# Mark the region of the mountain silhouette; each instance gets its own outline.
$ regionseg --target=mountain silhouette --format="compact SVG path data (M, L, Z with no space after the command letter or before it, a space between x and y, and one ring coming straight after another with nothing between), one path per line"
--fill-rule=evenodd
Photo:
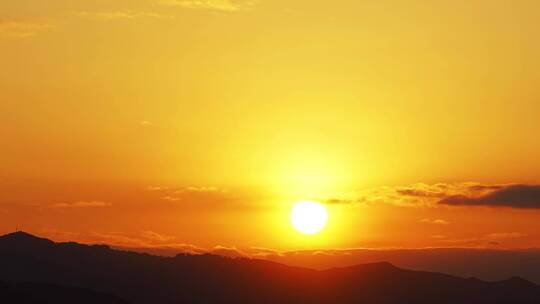
M51 303L60 304L71 304L75 303L80 304L127 304L128 302L111 295L96 292L88 289L62 286L58 285L43 283L10 283L0 282L0 303L35 304Z
M0 237L0 280L8 282L36 282L96 290L101 293L113 294L134 304L153 303L167 304L171 303L375 303L379 304L402 303L486 303L531 304L540 302L540 286L519 278L495 282L487 282L472 278L467 279L439 273L404 270L385 262L367 264L321 271L288 266L268 261L242 258L230 258L206 254L202 255L180 254L174 257L163 257L112 249L103 245L84 245L72 242L57 243L22 232L17 232Z

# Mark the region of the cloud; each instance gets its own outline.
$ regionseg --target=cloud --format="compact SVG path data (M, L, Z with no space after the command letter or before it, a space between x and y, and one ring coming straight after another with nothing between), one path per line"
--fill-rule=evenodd
M42 232L48 237L56 241L74 241L86 244L106 244L116 248L131 249L141 252L145 252L158 253L165 252L173 256L179 253L197 254L206 253L210 250L208 250L192 244L183 243L175 241L175 237L165 235L151 231L142 231L137 235L128 235L117 232L97 232L93 231L81 233L51 229L43 229Z
M368 255L379 252L393 252L433 250L442 250L459 248L463 249L470 248L486 248L487 245L494 245L496 242L498 246L505 240L527 237L526 234L518 232L495 232L491 233L463 238L450 238L444 235L433 235L430 237L444 246L437 247L413 248L403 248L399 247L395 248L351 248L312 250L279 250L261 247L251 247L248 252L251 257L267 259L296 258L302 259L317 256L353 256L359 253L364 253Z
M479 184L475 185L470 185L469 188L470 190L477 191L492 191L500 189L505 187L505 185L486 185Z
M481 206L502 207L521 208L525 209L540 208L540 185L530 185L517 184L513 185L502 186L488 193L479 195L468 195L464 194L449 196L442 199L438 202L440 204L458 206Z
M140 120L142 121L138 121L138 124L141 126L149 126L153 125L152 122L145 120Z
M130 235L118 232L98 232L92 231L83 233L58 230L54 229L44 229L40 232L56 241L73 241L86 244L104 244L121 249L167 256L174 256L178 254L211 254L232 257L249 257L250 255L233 246L217 245L211 248L205 248L192 244L177 242L176 237L152 231L143 231Z
M343 194L339 197L330 198L322 200L329 204L359 204L363 205L388 204L406 207L434 206L436 202L436 198L444 197L450 193L462 193L462 189L466 188L468 184L448 184L444 183L430 184L419 183L408 186L391 187L387 186L371 188L360 189Z
M206 210L215 212L216 208L220 208L225 211L230 209L246 211L263 210L274 208L275 207L266 201L272 194L265 193L258 188L252 187L218 187L209 185L185 186L157 185L147 186L145 195L149 199L154 200L157 204L162 203L169 207L180 206L184 207L193 206L197 211ZM262 203L255 204L254 201L258 201Z
M540 186L534 185L506 184L484 184L469 182L464 182L460 183L441 183L431 184L419 183L408 186L380 187L361 189L344 193L338 196L320 199L328 204L358 204L363 205L388 204L405 207L435 207L439 205L480 205L503 206L518 208L540 208Z
M110 203L105 202L101 201L76 201L78 202L70 203L59 203L51 205L49 206L52 208L83 208L102 207L109 207L113 205Z
M397 193L404 196L415 197L423 197L428 198L439 197L444 196L446 192L450 186L447 184L442 183L438 183L433 185L430 185L422 183L418 183L411 186L405 187L398 187L396 190Z
M219 11L232 12L251 9L255 5L255 1L237 0L162 0L157 3L166 6L176 6L194 9L199 9L214 10Z
M160 198L163 200L170 201L180 201L181 199L180 197L170 196L171 195L167 195Z
M99 19L110 20L120 20L122 19L127 20L139 18L149 18L164 19L168 19L172 18L172 16L160 14L161 13L145 11L121 10L116 11L84 11L74 12L77 16L85 18Z
M382 260L397 263L408 261L422 262L420 261L430 262L424 259L431 255L439 256L442 261L447 261L450 254L460 257L465 252L473 253L471 257L482 251L477 249L493 248L493 246L499 246L506 240L527 236L519 232L495 232L483 235L461 239L453 239L442 236L432 236L444 247L420 248L354 248L299 250L282 250L259 247L240 249L234 246L217 245L210 248L204 248L193 244L177 242L175 237L152 231L143 231L133 234L127 234L116 232L68 232L48 229L50 230L42 230L45 236L57 241L74 241L87 244L105 244L118 249L165 256L175 256L179 254L211 254L237 258L253 258L270 260L305 267L322 269L332 267L338 267L364 263L376 262Z
M141 234L142 237L150 241L159 242L167 242L172 240L176 238L175 237L161 234L158 233L153 231L142 231Z
M181 187L159 186L148 186L146 191L154 192L160 194L160 199L173 202L179 201L184 202L229 202L238 200L238 196L242 193L237 193L235 194L231 193L226 189L213 186L191 186Z
M186 192L223 192L225 191L217 187L211 186L198 186L200 187L194 186L190 186L183 189L179 190L178 189L179 193Z
M505 232L501 233L493 233L485 235L485 238L493 240L507 239L518 238L526 236L525 234L518 232Z
M498 246L503 240L506 240L520 238L528 236L524 233L516 232L497 232L483 235L463 238L446 238L438 240L443 243L450 244L453 246L464 246L479 245L481 246L485 244L494 245L493 243L497 243Z
M242 252L235 247L228 247L219 245L217 246L216 246L211 250L207 253L218 255L229 257L237 258L240 257L246 257L247 255Z
M421 219L420 222L423 223L433 224L440 225L448 225L450 222L447 221L442 219L432 219L424 218L426 219Z
M251 247L251 252L252 250L251 256L253 257L260 258L281 257L285 256L285 252L273 249L262 247Z
M444 239L447 237L443 235L431 235L431 238L436 239Z
M168 187L154 186L148 186L146 189L149 191L160 191L169 189Z
M0 20L0 36L22 38L34 36L41 32L54 28L55 26L51 24L47 23L32 21L26 21L4 20Z
M390 204L402 206L414 206L419 205L420 201L419 199L410 199L398 193L395 188L384 186L386 187L380 187L364 189L360 189L343 194L339 197L325 199L321 200L328 204L355 204L369 206L369 205L384 204Z
M52 229L43 229L42 232L48 237L56 241L73 241L82 243L87 244L105 244L113 246L138 246L144 243L141 239L132 237L126 236L120 233L113 232L109 232L105 233L92 231L84 233L75 232Z

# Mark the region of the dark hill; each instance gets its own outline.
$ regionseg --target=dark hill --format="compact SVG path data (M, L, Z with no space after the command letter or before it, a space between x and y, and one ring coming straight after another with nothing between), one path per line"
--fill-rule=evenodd
M438 273L410 271L397 268L387 263L367 264L321 271L291 267L268 261L239 258L235 259L211 255L178 255L174 257L162 257L123 251L113 250L106 246L90 246L73 243L56 243L21 232L0 237L0 279L7 281L30 281L82 287L117 295L134 303L360 303L473 303L477 304L488 303L540 303L540 286L518 278L497 282L486 282L476 279L466 279Z
M44 283L10 283L0 282L0 303L33 304L53 303L58 304L71 304L75 303L80 304L126 304L129 303L111 295L96 292L88 289L62 286Z

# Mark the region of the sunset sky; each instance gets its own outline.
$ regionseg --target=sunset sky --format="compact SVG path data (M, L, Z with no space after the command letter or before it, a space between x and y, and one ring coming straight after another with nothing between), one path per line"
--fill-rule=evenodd
M2 0L0 8L0 234L20 229L61 241L67 240L130 247L166 247L188 252L237 251L253 255L302 249L465 247L516 248L540 247L540 38L540 3L535 0L407 0L247 0ZM293 203L307 199L324 203L329 213L327 228L315 235L303 235L294 230L288 217Z

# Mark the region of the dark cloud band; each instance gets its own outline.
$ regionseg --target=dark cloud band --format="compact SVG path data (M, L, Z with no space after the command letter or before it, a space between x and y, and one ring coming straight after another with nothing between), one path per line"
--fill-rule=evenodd
M461 206L483 206L502 207L521 208L525 209L540 208L540 185L524 185L521 184L517 185L509 185L498 189L482 196L474 197L463 195L456 195L447 197L440 200L438 204Z

